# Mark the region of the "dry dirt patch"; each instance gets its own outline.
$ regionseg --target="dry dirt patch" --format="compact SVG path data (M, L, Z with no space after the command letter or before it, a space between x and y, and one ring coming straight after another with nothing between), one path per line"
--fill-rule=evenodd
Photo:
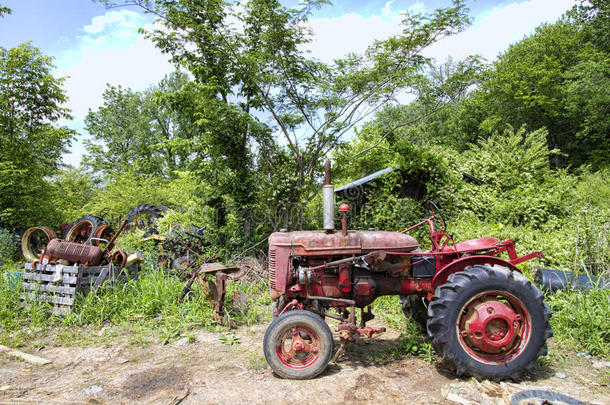
M363 351L382 352L395 345L399 332L391 330L367 344L360 342L336 365L330 366L320 377L307 381L293 381L277 378L265 365L261 347L266 324L237 329L234 340L220 339L221 334L202 331L198 332L194 343L183 345L167 345L155 344L145 347L129 345L128 338L118 345L80 348L76 347L62 347L46 348L36 354L53 361L51 366L32 367L25 363L0 357L0 404L29 403L93 403L210 404L325 403L349 403L452 404L446 398L448 392L457 392L470 382L455 377L436 363L431 364L419 358L408 356L392 358L379 362L361 355ZM555 370L544 370L515 389L533 386L551 388L593 403L610 404L608 389L599 383L599 371L591 370L588 360L575 358L564 370L567 378L561 379L554 376ZM489 404L502 403L498 397Z

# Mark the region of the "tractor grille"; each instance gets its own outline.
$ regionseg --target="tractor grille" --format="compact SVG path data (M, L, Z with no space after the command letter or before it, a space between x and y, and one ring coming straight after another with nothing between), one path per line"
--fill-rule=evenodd
M276 250L270 247L269 252L269 267L270 283L270 287L273 289L277 288L276 287Z

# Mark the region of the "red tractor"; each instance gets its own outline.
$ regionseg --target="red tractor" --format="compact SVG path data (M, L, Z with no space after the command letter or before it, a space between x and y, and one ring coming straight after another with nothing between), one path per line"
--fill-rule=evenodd
M374 318L369 306L378 296L398 295L406 313L425 325L435 351L459 374L492 379L515 378L525 369L534 365L537 358L546 354L546 339L553 335L549 320L551 313L540 290L523 275L515 265L539 256L539 251L518 257L513 241L486 237L455 243L451 233L447 233L442 213L434 203L429 202L430 217L400 232L347 230L347 213L350 209L345 203L339 207L342 217L342 231L334 231L334 190L330 180L330 165L327 161L324 195L324 231L275 232L269 236L269 261L271 297L275 301L274 318L264 336L264 354L271 368L281 377L293 379L313 378L325 369L333 356L334 348L333 335L324 318L336 319L341 346L335 354L335 359L353 339L354 333L369 337L384 330L365 326L366 322ZM419 243L406 233L422 225L428 225L431 249L422 253ZM356 308L360 308L359 323L356 319ZM509 259L499 257L504 251Z

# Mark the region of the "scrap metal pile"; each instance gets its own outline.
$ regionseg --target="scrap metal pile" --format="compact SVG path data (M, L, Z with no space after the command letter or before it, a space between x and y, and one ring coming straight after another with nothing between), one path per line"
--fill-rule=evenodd
M167 270L169 274L185 281L185 286L179 298L181 300L197 294L192 285L198 279L206 296L212 302L216 321L225 323L223 303L228 282L242 279L252 267L247 264L229 267L216 262L218 258L204 253L209 243L205 242L204 229L192 226L188 230L182 225L172 225L168 236L159 235L155 222L169 208L144 204L132 209L115 232L112 223L101 216L87 215L63 226L60 239L52 228L42 226L29 228L23 235L21 242L22 252L27 261L23 275L23 285L29 298L52 303L55 312L65 313L69 311L78 293L85 293L92 288L100 287L106 280L115 281L137 278L143 257L138 251L128 255L117 243L117 238L122 232L137 229L143 232L142 242L153 241L156 245L159 253L153 258L153 264ZM229 326L235 326L231 321Z
M127 226L127 221L123 221L116 233L109 224L100 217L88 215L75 221L64 230L60 240L52 229L44 226L29 228L22 237L22 253L28 262L24 267L23 280L24 296L31 299L50 303L55 313L65 314L70 312L78 294L100 286L107 280L116 281L137 278L141 256L136 253L129 255L117 244L116 239Z

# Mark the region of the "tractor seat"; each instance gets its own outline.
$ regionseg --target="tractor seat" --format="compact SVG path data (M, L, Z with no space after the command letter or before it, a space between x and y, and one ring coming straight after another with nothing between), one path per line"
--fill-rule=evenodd
M495 248L500 241L500 239L491 237L483 237L481 238L473 239L461 242L455 244L455 249L459 252L470 252L488 250ZM453 248L447 247L451 249Z

